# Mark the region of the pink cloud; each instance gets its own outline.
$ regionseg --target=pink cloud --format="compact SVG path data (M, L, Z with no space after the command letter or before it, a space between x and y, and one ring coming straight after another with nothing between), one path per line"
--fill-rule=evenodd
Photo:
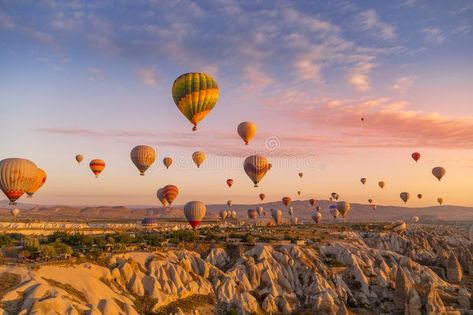
M426 147L459 149L464 148L471 148L473 144L473 117L451 117L433 112L416 111L407 109L408 103L404 101L396 101L385 98L360 100L356 101L350 100L334 100L321 102L314 98L304 98L300 100L291 98L290 102L304 105L286 114L292 115L296 119L317 127L318 132L327 132L332 135L332 144L348 147ZM267 101L269 105L280 111L286 110L279 105L289 102L283 96ZM321 139L314 139L310 141L317 142ZM360 121L363 116L364 122Z

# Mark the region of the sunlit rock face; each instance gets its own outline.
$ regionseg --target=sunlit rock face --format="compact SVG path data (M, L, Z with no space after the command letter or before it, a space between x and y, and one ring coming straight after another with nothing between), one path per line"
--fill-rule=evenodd
M1 298L0 314L135 314L146 312L173 314L225 314L232 309L241 314L350 314L352 309L364 309L369 314L458 314L471 309L471 287L462 283L464 274L471 271L471 241L445 233L432 233L420 231L406 231L402 236L395 233L350 232L340 238L322 244L273 246L265 244L250 246L212 246L202 253L186 250L172 249L154 253L136 252L112 256L108 267L87 263L76 265L46 265L34 270L23 267L0 266L0 274L7 272L18 275L22 281L7 289ZM428 266L444 270L444 279Z

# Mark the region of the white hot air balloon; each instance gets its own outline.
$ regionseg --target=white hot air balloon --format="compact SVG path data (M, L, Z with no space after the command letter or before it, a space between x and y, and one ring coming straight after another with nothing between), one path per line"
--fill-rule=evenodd
M282 223L282 211L279 209L271 209L271 215L274 220L276 225L278 225Z
M39 171L36 165L32 162L26 159L18 158L8 158L0 161L0 188L10 201L10 205L16 204L16 200L20 198L24 193L28 192L35 182L38 176Z
M313 221L318 224L319 224L322 218L322 216L321 212L317 212L319 211L315 212L314 212L312 216Z
M15 208L10 211L10 212L13 217L17 217L20 213L20 209L16 208Z

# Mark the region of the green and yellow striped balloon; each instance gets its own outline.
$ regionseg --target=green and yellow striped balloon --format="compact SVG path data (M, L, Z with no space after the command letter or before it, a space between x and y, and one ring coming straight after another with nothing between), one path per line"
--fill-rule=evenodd
M181 112L194 126L192 131L195 131L199 122L211 111L217 102L219 96L219 92L217 83L210 75L202 73L185 73L178 77L174 82L172 89L173 100Z

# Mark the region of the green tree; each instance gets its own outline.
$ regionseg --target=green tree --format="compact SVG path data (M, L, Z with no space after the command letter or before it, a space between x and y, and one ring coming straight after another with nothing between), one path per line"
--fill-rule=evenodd
M41 246L40 257L48 259L56 257L57 255L55 248L51 245L43 245Z

